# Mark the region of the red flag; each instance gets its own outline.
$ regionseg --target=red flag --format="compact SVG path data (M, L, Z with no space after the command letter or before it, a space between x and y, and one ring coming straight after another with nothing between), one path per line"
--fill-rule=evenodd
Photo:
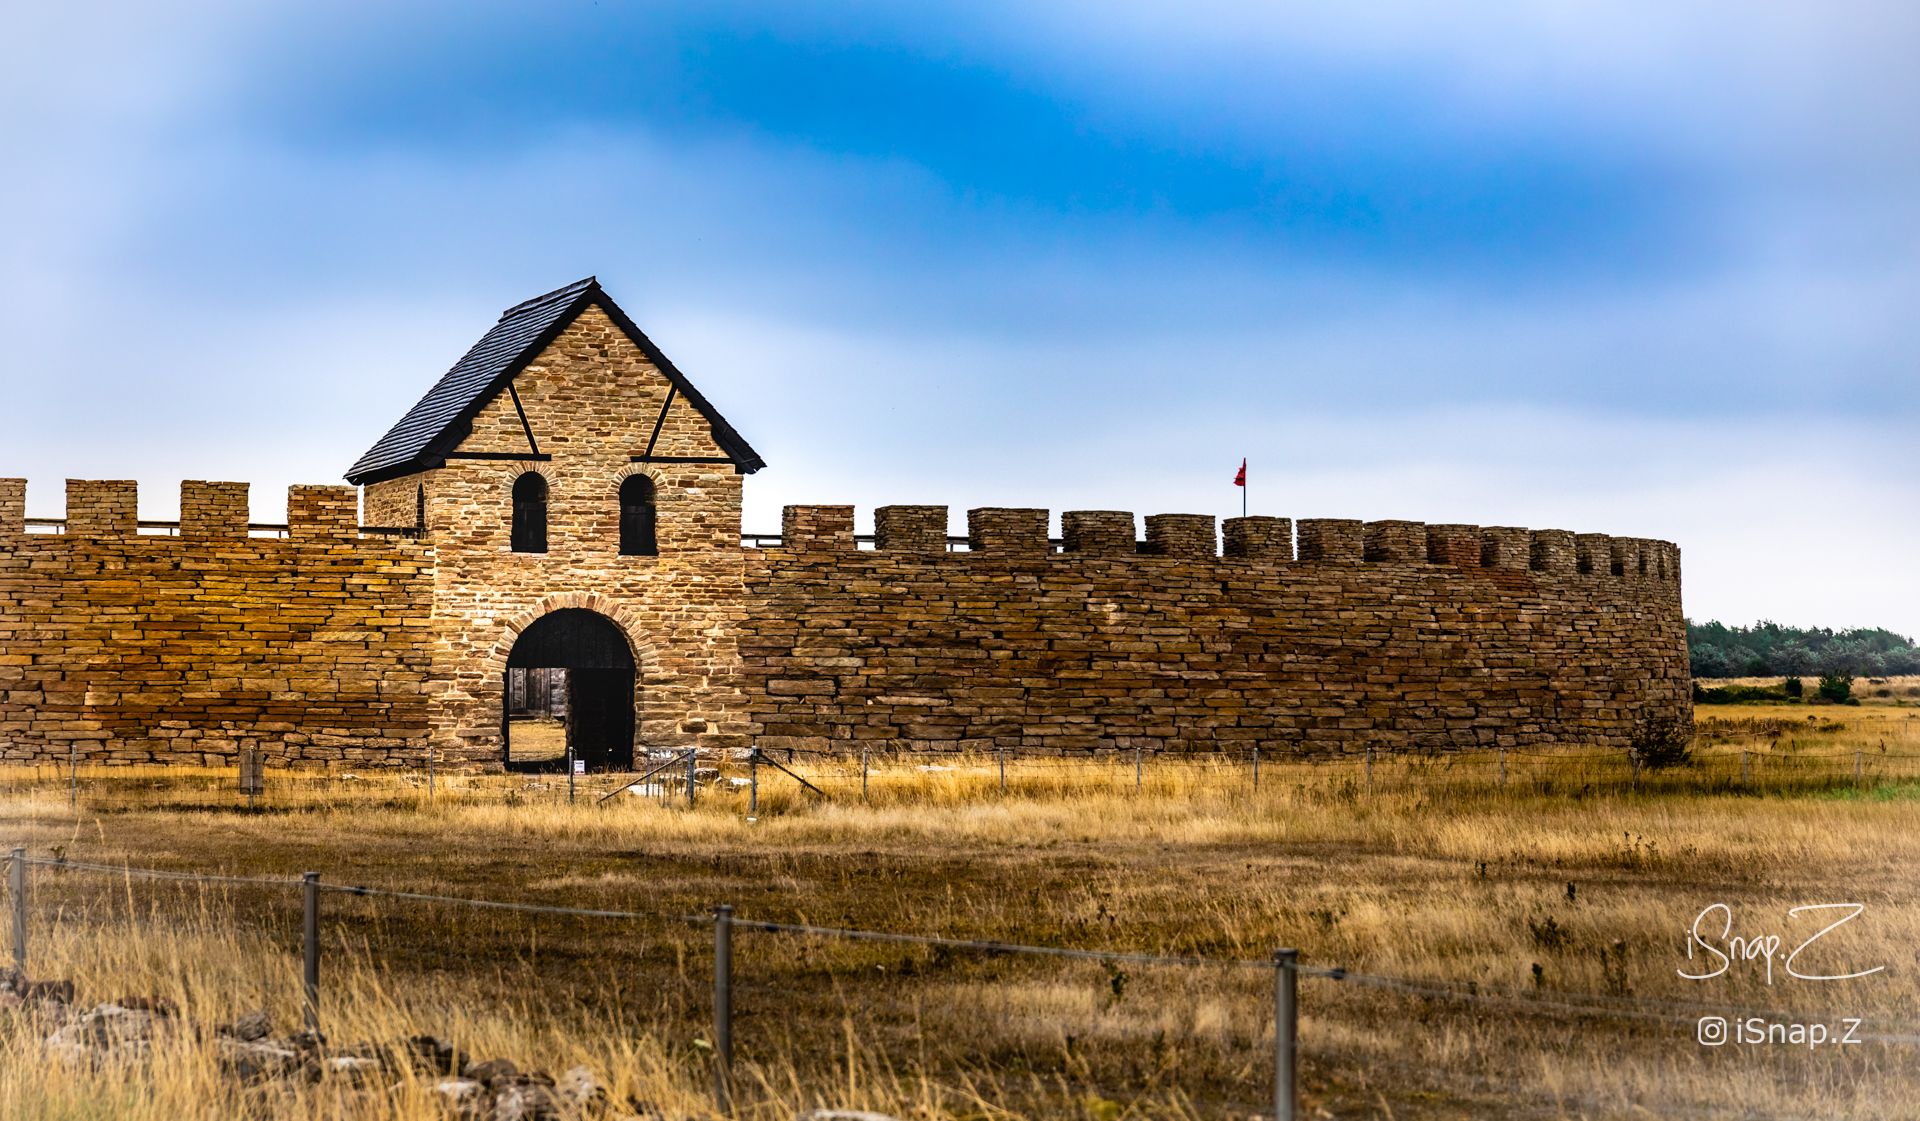
M1242 487L1246 487L1246 461L1244 457L1242 462L1234 480L1234 485Z

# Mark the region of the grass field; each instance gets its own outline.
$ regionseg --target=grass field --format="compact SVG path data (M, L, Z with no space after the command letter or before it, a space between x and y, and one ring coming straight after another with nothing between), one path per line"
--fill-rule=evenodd
M1268 762L1256 791L1244 766L1146 764L1136 791L1132 765L1013 765L1004 794L993 758L954 766L876 765L863 803L856 768L794 763L833 796L822 800L763 767L758 820L746 821L743 791L643 798L563 801L564 779L439 775L431 802L421 777L275 775L260 812L246 812L228 774L87 774L77 808L54 769L7 773L0 833L41 856L253 875L322 870L328 882L645 912L646 921L543 916L328 894L323 1012L336 1042L430 1032L552 1071L584 1062L665 1117L707 1117L711 929L674 920L726 902L747 918L1247 961L1296 945L1307 962L1418 982L1421 992L1306 977L1300 981L1305 1117L1910 1117L1920 1075L1914 1044L1699 1046L1696 1016L1759 1008L1778 1020L1861 1018L1866 1035L1920 1034L1920 911L1911 891L1920 833L1920 709L1880 704L1702 708L1699 763L1637 777L1620 760L1510 755L1447 760L1310 766ZM1273 977L1264 968L1127 966L741 932L735 949L740 1116L784 1119L810 1106L870 1107L905 1117L1243 1118L1268 1111ZM31 973L74 978L85 1000L157 992L209 1022L263 1004L285 1025L298 1021L298 892L276 887L161 883L35 868ZM425 1086L351 1104L325 1083L252 1102L191 1046L153 1066L83 1072L43 1062L21 1022L0 1020L0 1096L12 1117L441 1116ZM1766 980L1757 962L1708 981L1686 981L1685 930L1710 903L1730 906L1737 934L1781 933L1791 946L1825 924L1792 906L1858 901L1866 912L1807 951L1800 965L1888 968L1856 981Z

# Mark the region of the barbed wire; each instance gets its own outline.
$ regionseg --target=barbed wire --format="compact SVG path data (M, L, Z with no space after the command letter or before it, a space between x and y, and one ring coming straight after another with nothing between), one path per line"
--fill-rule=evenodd
M96 872L140 879L238 884L258 886L299 887L303 881L297 878L283 877L255 877L183 872L134 867L125 865L110 865L73 861L62 858L30 858L26 862L31 865L78 871Z
M376 888L357 885L330 884L323 881L318 885L321 891L354 896L391 898L409 901L456 905L513 912L579 917L671 922L711 921L710 917L679 915L666 913L572 907L560 905L495 900Z
M670 921L712 921L706 918L665 913L585 908L425 893L328 882L323 879L315 883L318 890L334 894L402 899L406 901L463 905L477 908L529 913L616 919ZM98 864L57 859L29 858L27 864L64 870L95 872L142 879L301 888L305 886L305 879L288 877L246 877Z
M1544 995L1469 984L1465 986L1278 959L1240 959L1035 945L1002 941L788 923L734 916L729 921L734 930L856 941L936 947L993 955L1023 955L1132 965L1271 970L1287 968L1302 977L1351 984L1425 998L1495 1005L1538 1012L1674 1023L1694 1022L1702 1010L1742 1018L1819 1020L1837 1022L1846 1018L1830 1014L1747 1008L1718 1003L1654 997L1558 991ZM438 894L316 881L316 889L330 893L543 915L708 925L719 921L716 914L699 915L589 908ZM29 865L143 879L304 888L306 880L281 877L247 877L29 857ZM1897 1045L1920 1045L1920 1028L1899 1024L1905 1030L1869 1032L1856 1037L1866 1041Z
M1039 946L988 940L961 939L941 936L813 926L806 924L784 923L735 917L730 921L733 928L768 933L780 933L849 940L934 946L993 954L1012 954L1055 957L1146 965L1275 969L1273 960L1232 959L1185 955L1169 955L1124 951L1105 951L1076 948ZM711 922L713 918L705 916L696 921Z

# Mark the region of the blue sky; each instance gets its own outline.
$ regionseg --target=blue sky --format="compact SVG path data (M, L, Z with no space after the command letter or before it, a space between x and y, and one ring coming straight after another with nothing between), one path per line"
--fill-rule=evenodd
M1022 4L73 4L22 14L0 52L0 140L14 157L0 188L0 326L13 344L0 372L10 413L0 473L29 476L33 512L58 514L62 477L139 477L149 516L170 515L182 476L251 480L257 517L277 517L288 481L332 481L509 303L595 273L770 461L747 489L750 527L774 526L785 501L918 502L1237 513L1231 470L1248 456L1258 512L1564 527L1678 539L1694 616L1920 629L1915 296L1920 296L1920 81L1909 62L1920 10L1894 3L1541 5L1110 3Z

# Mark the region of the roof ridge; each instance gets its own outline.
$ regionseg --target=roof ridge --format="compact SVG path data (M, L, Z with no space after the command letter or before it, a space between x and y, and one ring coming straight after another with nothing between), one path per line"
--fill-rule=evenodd
M501 314L501 319L565 298L572 298L591 287L597 287L597 276L589 276L549 292L523 301L504 310Z
M589 277L511 307L347 473L348 482L359 484L393 478L438 465L435 460L469 434L473 416L505 388L521 370L589 306L597 305L708 422L714 438L742 474L756 472L765 462L601 288L596 277Z

